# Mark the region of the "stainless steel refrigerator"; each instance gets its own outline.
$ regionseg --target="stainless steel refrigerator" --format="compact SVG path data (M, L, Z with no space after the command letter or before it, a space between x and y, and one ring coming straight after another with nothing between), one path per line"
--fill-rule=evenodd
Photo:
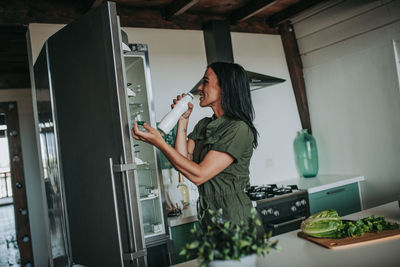
M159 152L151 145L132 139L130 132L134 120L143 120L155 126L155 121L147 47L143 44L123 44L114 2L106 2L60 30L48 39L31 69L35 118L42 168L42 172L47 202L51 257L50 266L72 266L76 264L88 266L165 266L169 264L168 241L168 228L166 219L164 194L162 184Z

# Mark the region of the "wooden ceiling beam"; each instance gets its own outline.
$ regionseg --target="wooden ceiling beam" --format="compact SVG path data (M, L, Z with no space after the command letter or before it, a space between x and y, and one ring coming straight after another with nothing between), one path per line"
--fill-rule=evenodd
M191 7L196 4L199 0L177 0L168 7L169 16L174 20L166 20L162 13L163 9L149 8L134 8L127 6L117 6L117 12L120 17L121 26L126 27L138 27L151 28L176 29L201 30L204 23L210 20L219 19L227 20L228 16L211 14L185 12ZM0 24L14 24L27 25L30 23L41 23L68 24L75 20L84 14L84 6L90 4L91 7L97 4L101 0L93 0L73 5L63 1L50 3L43 0L32 1L27 5L25 1L9 0L2 0L2 4L0 4ZM231 31L256 33L277 34L278 31L269 27L264 20L256 17L252 18L248 14L245 20L231 26ZM254 4L252 13L256 12L257 7L261 8L273 0L263 1L257 0Z
M287 21L279 25L279 29L284 50L287 64L295 97L298 110L301 122L302 129L308 129L309 134L312 134L311 123L307 98L306 89L304 78L303 70L303 66L294 30L292 25Z
M165 29L202 30L202 25L211 20L227 20L227 16L208 14L204 13L200 14L194 14L189 12L181 14L170 21L165 20L160 11L153 9L141 9L137 8L133 9L123 8L117 8L117 12L120 18L121 26L126 27L160 28ZM231 25L231 31L236 32L262 33L269 34L279 34L277 29L270 28L263 18L253 18L236 25Z
M30 80L29 71L22 73L0 73L0 89L8 89L19 88L21 89L26 88L30 88Z
M2 5L0 5L0 24L12 24L27 25L30 23L45 23L66 24L71 22L84 14L82 7L78 8L63 1L59 2L58 1L46 2L42 0L32 1L22 1L2 0Z
M278 26L280 24L288 20L292 17L305 10L319 3L326 1L327 0L304 0L306 1L301 1L277 13L267 18L266 21L267 22L269 26L273 28Z
M107 0L84 0L86 1L82 1L82 5L83 5L82 11L85 13L92 9L93 8L94 8L100 5Z
M198 0L175 0L165 8L166 20L173 20L171 19L182 14L185 12L197 3L200 1Z
M135 27L152 28L171 29L202 30L202 25L206 22L212 20L228 20L227 16L201 13L194 14L189 12L183 13L170 21L166 21L160 9L142 8L132 8L125 6L117 6L117 12L120 17L121 26L126 27ZM30 23L43 23L66 24L70 23L84 14L72 8L64 9L54 6L49 5L38 12L34 11L39 7L26 7L26 10L20 10L21 14L15 11L16 6L8 9L0 9L0 24L14 24L27 25ZM231 25L231 31L236 32L262 33L269 34L278 34L278 30L270 28L264 19L254 17L235 25Z
M250 1L249 4L245 5L244 7L240 8L236 11L233 12L230 17L231 18L231 22L232 24L236 24L244 21L254 16L265 9L269 6L277 2L276 0L257 0L255 1Z

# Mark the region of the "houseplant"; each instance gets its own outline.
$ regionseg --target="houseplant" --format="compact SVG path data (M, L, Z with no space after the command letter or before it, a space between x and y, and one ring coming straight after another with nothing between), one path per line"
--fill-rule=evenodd
M224 220L222 209L217 211L209 210L211 217L211 225L208 225L206 231L200 231L195 227L191 229L191 233L194 237L194 241L187 244L179 254L189 257L194 256L201 262L201 266L255 266L256 255L266 255L271 249L277 249L278 241L270 242L271 232L261 237L257 237L257 227L262 227L261 221L258 217L256 209L253 208L247 224L243 222L239 224L233 224L229 221Z

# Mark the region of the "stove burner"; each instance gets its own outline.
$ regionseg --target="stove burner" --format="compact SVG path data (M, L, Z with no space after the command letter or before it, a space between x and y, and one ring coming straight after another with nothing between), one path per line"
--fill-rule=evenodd
M298 189L297 185L291 185L279 187L275 184L267 184L269 185L259 186L251 186L247 188L246 192L249 197L252 201L259 200L267 198L271 198L275 196L287 194L298 191Z

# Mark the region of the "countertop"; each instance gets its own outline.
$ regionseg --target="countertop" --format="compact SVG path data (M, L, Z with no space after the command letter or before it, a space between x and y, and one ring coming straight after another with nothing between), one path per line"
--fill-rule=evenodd
M309 194L313 193L345 185L359 182L365 180L364 176L358 175L317 175L316 177L310 178L297 178L288 180L284 180L280 182L279 181L279 185L289 185L294 184L298 185L299 189L303 189L308 191Z
M197 217L197 212L196 207L191 205L189 208L183 210L181 215L174 217L168 217L168 225L171 227L193 222L198 220Z
M319 246L311 242L297 236L297 230L273 237L272 240L278 239L282 251L274 251L265 257L257 257L257 266L282 267L292 266L301 267L318 267L322 266L327 267L331 266L336 267L338 266L343 267L349 266L354 267L360 266L364 267L371 266L384 266L386 267L399 266L400 258L400 238L371 243L361 244L358 246L344 248L340 248L332 250ZM366 217L372 214L379 216L385 216L386 220L400 222L400 212L399 203L397 201L345 216L344 219L357 219ZM195 267L200 266L196 260L193 260L173 266L178 267Z

